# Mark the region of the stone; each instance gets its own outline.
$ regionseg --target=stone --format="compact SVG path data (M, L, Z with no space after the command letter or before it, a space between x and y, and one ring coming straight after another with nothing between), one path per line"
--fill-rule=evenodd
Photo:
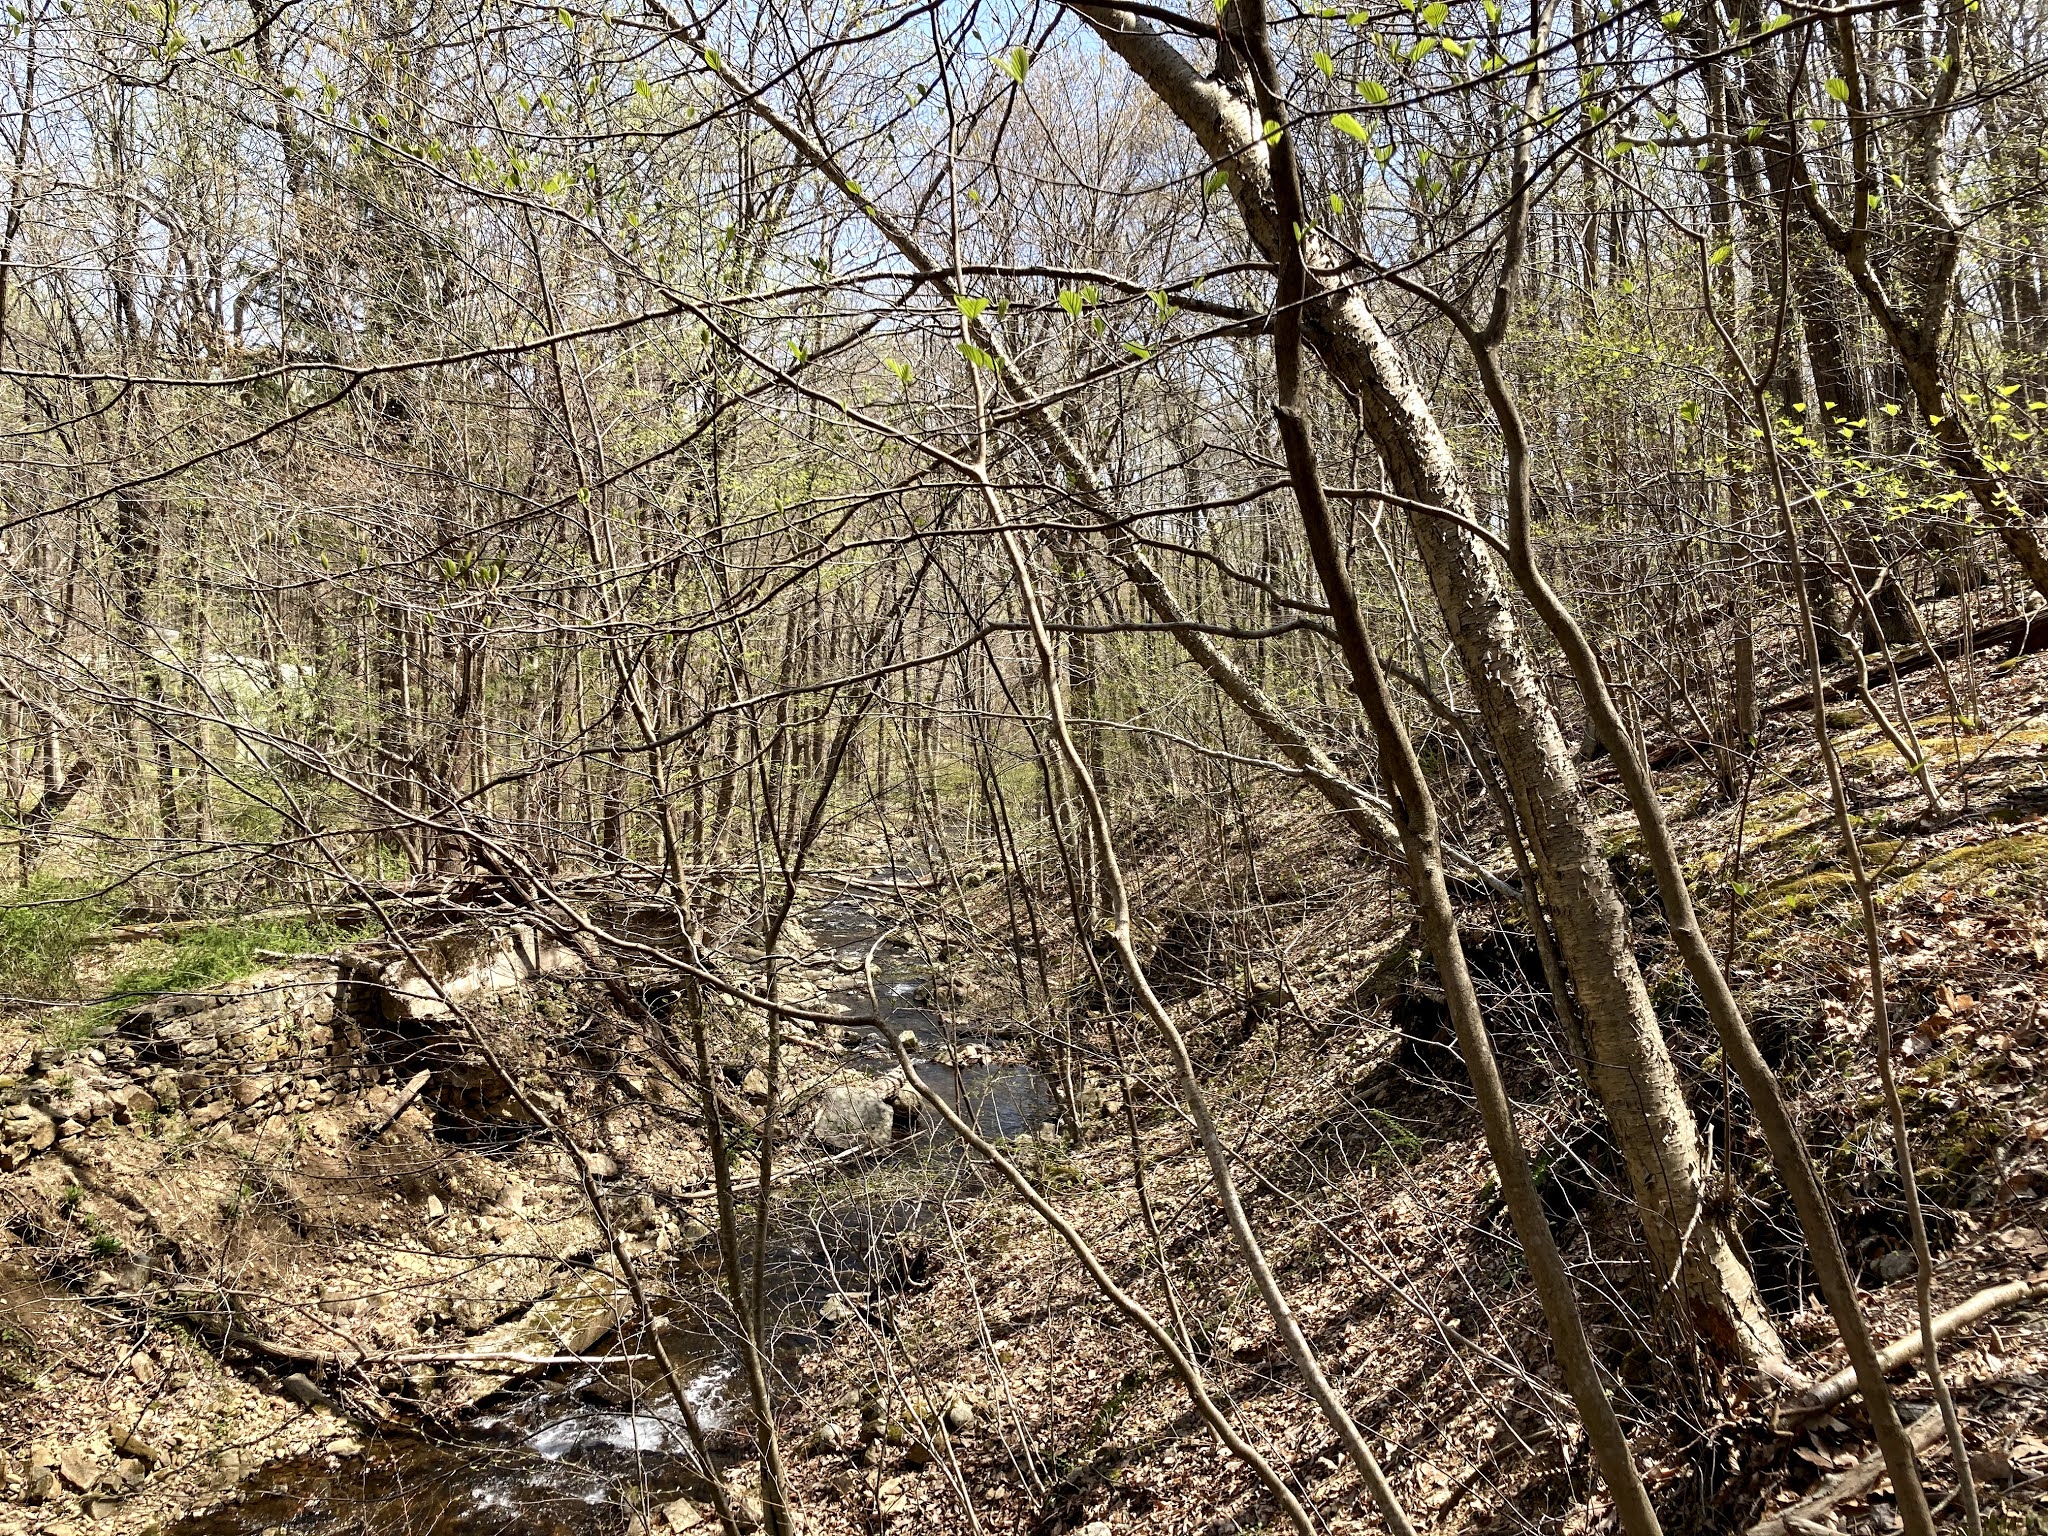
M822 1321L835 1324L849 1322L859 1315L858 1310L849 1298L843 1294L836 1293L827 1298L822 1306L819 1314Z
M1877 1274L1886 1281L1895 1281L1907 1278L1916 1272L1917 1264L1914 1254L1907 1250L1896 1250L1881 1257L1875 1267Z
M0 1141L26 1146L30 1151L43 1151L52 1146L57 1138L57 1124L51 1116L26 1103L9 1107L4 1122L0 1122Z
M761 1068L755 1067L748 1070L744 1076L740 1085L742 1094L751 1102L759 1104L767 1101L770 1097L768 1077Z
M309 1408L332 1407L330 1401L322 1389L303 1373L294 1373L284 1378L278 1385L282 1394L294 1402Z
M118 1090L111 1096L113 1101L113 1117L118 1124L132 1124L157 1112L159 1107L158 1101L148 1089L139 1084L132 1084Z
M602 1152L588 1152L585 1156L592 1177L603 1182L618 1178L619 1166L615 1159Z
M1106 1521L1097 1520L1088 1523L1081 1527L1079 1536L1113 1536L1111 1525Z
M234 1082L232 1096L236 1107L245 1109L253 1107L268 1093L271 1085L267 1076L245 1074L237 1077Z
M193 1128L205 1129L229 1117L233 1111L233 1106L223 1099L202 1107L194 1111L190 1117Z
M154 1464L162 1460L162 1453L154 1444L142 1436L137 1425L116 1419L108 1425L109 1438L115 1449L124 1456Z
M659 1206L651 1194L643 1192L620 1203L617 1209L618 1224L627 1232L642 1233L652 1230L658 1223L660 1218Z
M810 1439L809 1446L812 1456L818 1456L842 1453L855 1441L855 1437L849 1434L842 1425L828 1421L816 1429Z
M360 1442L350 1437L340 1437L329 1442L326 1447L326 1454L341 1458L353 1458L362 1455L363 1448Z
M425 1204L425 1213L427 1221L431 1223L443 1220L448 1212L442 1200L437 1195L428 1194Z
M361 1315L367 1307L367 1302L362 1296L355 1294L353 1288L336 1282L321 1282L317 1288L320 1309L329 1315L339 1318L351 1318Z
M717 1529L717 1521L714 1513L701 1508L686 1498L668 1503L661 1512L663 1519L670 1530L685 1533L710 1532Z
M82 1449L70 1449L61 1453L56 1469L63 1482L81 1493L88 1493L99 1483L101 1472L95 1461Z
M963 1433L971 1429L975 1422L973 1407L963 1398L956 1396L949 1401L943 1412L943 1420L948 1430L954 1433Z
M821 1144L835 1151L863 1148L877 1150L888 1145L894 1133L894 1110L885 1096L866 1084L841 1084L827 1088L821 1098L811 1132Z

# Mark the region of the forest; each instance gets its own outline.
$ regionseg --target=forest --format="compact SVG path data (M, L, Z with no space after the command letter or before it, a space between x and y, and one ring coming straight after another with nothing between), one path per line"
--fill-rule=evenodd
M1245 0L15 0L0 38L0 1536L1335 1535L2040 1536L2048 1511L2048 12L2035 0L1359 0L1356 12Z

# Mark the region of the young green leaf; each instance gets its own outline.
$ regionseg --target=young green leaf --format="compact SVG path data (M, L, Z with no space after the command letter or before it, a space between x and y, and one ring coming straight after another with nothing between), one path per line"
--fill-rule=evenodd
M1123 343L1124 349L1132 354L1140 361L1149 361L1153 355L1151 350L1132 342Z
M1081 294L1073 290L1063 290L1058 296L1056 301L1059 307L1073 319L1078 320L1082 315L1084 308L1084 301Z
M1837 103L1847 103L1850 94L1848 83L1842 77L1832 77L1825 82L1825 89L1828 96Z
M1370 131L1352 115L1347 113L1337 113L1331 120L1332 126L1361 143L1367 143L1370 139Z
M1229 175L1227 169L1218 167L1204 180L1202 189L1205 197L1210 196L1223 189L1228 185Z
M1328 53L1318 50L1312 56L1314 64L1323 73L1326 78L1332 78L1334 74L1334 61Z
M1370 105L1384 105L1389 99L1389 93L1386 87L1378 81L1369 79L1358 82L1357 93Z
M955 295L952 300L960 313L970 322L976 320L989 306L990 301L986 298Z
M997 66L1004 75L1020 85L1024 83L1029 66L1029 51L1020 45L1010 49L998 59Z

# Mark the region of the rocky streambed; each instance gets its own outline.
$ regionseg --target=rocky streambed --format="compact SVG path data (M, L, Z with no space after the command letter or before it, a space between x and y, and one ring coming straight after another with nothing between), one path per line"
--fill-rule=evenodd
M706 1159L689 1100L661 1083L630 1033L577 1007L574 958L523 928L445 934L406 958L349 956L279 971L223 995L158 999L73 1053L36 1055L0 1094L0 1156L29 1197L11 1227L41 1272L97 1297L139 1341L134 1381L95 1428L39 1440L6 1487L41 1531L81 1516L185 1532L590 1532L687 1527L702 1517L703 1467L562 1152L521 1119L475 1048L443 1027L447 996L493 1020L496 1047L586 1148L653 1298L667 1353L684 1368L691 1407L722 1464L752 1451L729 1312L718 1289ZM802 1354L838 1328L884 1321L891 1292L920 1284L930 1207L920 1192L951 1172L951 1135L901 1077L876 1026L907 1040L920 1073L991 1137L1055 1135L1062 1109L1049 1081L992 1032L949 1022L931 1003L939 979L857 897L809 902L784 940L783 994L847 1023L802 1029L783 1116L800 1133L778 1155L784 1166L816 1169L779 1190L780 1222L765 1254L777 1371L791 1377ZM290 1414L291 1435L247 1442L187 1428L178 1380L149 1381L152 1335L176 1327ZM724 1082L742 1134L766 1093L757 1069L737 1064ZM887 1197L834 1200L834 1184L859 1171L879 1178ZM122 1431L165 1440L141 1457L119 1445Z

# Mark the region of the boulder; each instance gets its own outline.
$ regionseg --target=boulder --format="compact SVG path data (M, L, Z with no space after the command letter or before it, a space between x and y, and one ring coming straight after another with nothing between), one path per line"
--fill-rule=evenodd
M893 1136L895 1112L887 1097L868 1084L841 1084L825 1089L812 1128L812 1134L823 1145L836 1151L864 1148L875 1150L887 1146Z
M0 1124L0 1142L23 1145L32 1151L44 1151L53 1145L57 1137L57 1122L49 1115L27 1104L10 1106Z

